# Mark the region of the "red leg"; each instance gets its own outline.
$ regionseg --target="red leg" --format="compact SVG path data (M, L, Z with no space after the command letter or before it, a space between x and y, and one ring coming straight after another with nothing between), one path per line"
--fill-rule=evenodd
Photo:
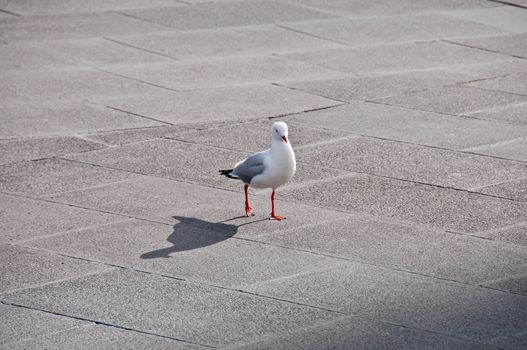
M252 210L249 205L248 196L248 184L244 185L245 197L245 212L246 216L254 216L254 213L252 213Z
M275 191L273 190L271 197L272 207L272 211L269 218L271 220L281 220L286 219L286 217L278 215L275 214L275 210L274 199Z

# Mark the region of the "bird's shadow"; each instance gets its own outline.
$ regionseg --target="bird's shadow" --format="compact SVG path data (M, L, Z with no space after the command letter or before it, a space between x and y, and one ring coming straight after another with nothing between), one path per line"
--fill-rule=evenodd
M248 224L257 222L262 220L251 221L240 225L227 224L227 222L243 217L237 217L226 220L222 222L210 222L194 218L179 216L173 216L178 222L173 227L173 232L168 236L167 240L172 246L148 252L141 255L141 259L169 258L172 253L186 251L206 247L221 242L230 238L236 234L239 227Z

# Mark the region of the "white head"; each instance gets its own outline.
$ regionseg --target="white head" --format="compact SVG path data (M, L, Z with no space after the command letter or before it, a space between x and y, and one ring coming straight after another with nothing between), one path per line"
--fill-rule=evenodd
M272 126L272 135L273 139L279 140L283 142L288 143L288 128L286 123L282 122L275 122Z

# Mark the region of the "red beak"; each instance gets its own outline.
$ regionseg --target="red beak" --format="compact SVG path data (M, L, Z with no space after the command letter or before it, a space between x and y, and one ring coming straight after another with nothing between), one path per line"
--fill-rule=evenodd
M287 137L286 136L282 136L283 141L286 143L288 143Z

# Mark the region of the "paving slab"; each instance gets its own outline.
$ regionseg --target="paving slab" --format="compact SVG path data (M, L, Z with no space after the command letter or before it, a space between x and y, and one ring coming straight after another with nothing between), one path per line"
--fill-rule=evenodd
M46 159L31 161L27 161L0 166L0 190L9 193L13 193L21 195L40 196L47 195L59 192L64 192L106 183L122 181L138 175L93 166L61 159L50 158Z
M150 34L130 36L122 36L111 38L116 41L173 57L183 59L210 57L280 53L295 51L303 51L313 49L345 47L345 45L288 30L272 25L263 25L261 26L220 28L182 32L177 31L158 34ZM277 36L281 40L276 40Z
M340 260L317 255L229 237L235 237L238 227L229 223L210 223L195 218L175 216L177 223L172 225L133 220L97 228L82 230L29 242L28 245L82 258L161 274L198 282L231 288L240 288L251 284L338 265Z
M43 201L30 199L14 196L0 194L0 212L2 219L0 223L1 240L8 242L35 238L36 237L54 234L78 228L101 225L109 223L123 220L123 217L74 207L60 204L56 204Z
M129 17L112 11L95 13L62 15L40 16L22 16L12 20L0 23L0 39L7 42L52 40L63 39L73 39L93 37L100 37L108 35L119 35L163 31L165 28L156 24Z
M481 193L490 194L502 197L508 198L519 201L523 201L527 202L527 178L525 178L512 181L510 181L477 189L475 190Z
M57 333L45 335L32 339L18 342L7 345L4 349L17 350L38 350L43 348L52 350L57 349L117 349L121 348L132 349L163 349L167 350L172 349L205 349L207 348L184 342L122 329L98 325L92 325L68 330Z
M527 101L527 96L523 96L516 94L497 91L486 90L464 86L457 86L455 87L446 87L405 94L399 96L377 99L377 101L388 104L409 108L436 112L459 115L495 107L504 106Z
M478 112L470 113L467 114L468 116L480 119L499 121L516 124L527 124L527 118L525 118L527 111L527 103L518 103L520 104L509 105L511 106L500 107Z
M409 92L429 89L475 80L475 75L468 74L442 69L436 69L436 70L413 72L414 71L391 74L384 74L371 76L353 77L334 79L303 81L287 83L287 86L321 96L323 96L342 101L352 102L358 100L367 100L398 95Z
M0 347L7 348L8 344L25 339L29 339L42 336L51 333L61 332L80 327L88 326L90 323L70 318L25 308L2 304L0 304L0 314L2 317L2 321L0 324Z
M424 14L412 14L396 16L386 16L329 20L325 21L285 24L284 27L307 33L315 36L329 39L348 44L352 46L369 45L380 43L410 42L462 36L474 36L500 33L499 29L477 23L457 19L441 13L426 13Z
M322 2L315 0L287 0L291 2L335 12L339 14L344 14L350 17L370 16L379 15L387 15L436 11L450 11L464 9L492 7L497 5L489 1L477 0L464 1L460 0L454 0L440 1L428 0L416 2L410 0L406 0L394 2L388 2L380 0L367 1L355 0L331 0Z
M169 139L156 139L149 141L110 148L103 150L72 155L67 158L91 164L134 172L146 175L151 175L217 187L232 189L238 189L242 187L242 183L219 175L219 170L232 168L237 162L247 157L249 153L220 148L212 147ZM329 178L343 174L343 171L326 169L321 167L302 164L298 164L297 174L290 180L290 184L297 184L323 178Z
M53 200L71 204L119 213L136 217L151 219L171 224L177 223L175 216L193 218L204 222L195 221L197 224L208 225L220 223L236 226L237 230L236 235L250 238L279 230L287 230L291 228L314 223L330 221L346 217L344 213L276 200L277 210L288 217L285 221L277 222L266 219L270 210L270 200L268 196L250 196L250 203L256 216L248 218L243 215L244 196L240 185L239 192L234 192L167 180L158 178L145 177L92 189L53 196ZM278 195L282 192L279 188Z
M425 332L392 324L381 323L357 317L353 317L335 321L295 332L282 336L230 348L231 349L253 349L266 350L287 348L292 350L316 348L320 350L341 349L445 349L496 349L491 345L484 345L480 343L476 343L437 334Z
M242 26L294 21L310 20L335 17L326 13L282 2L272 1L234 1L232 2L208 3L196 4L195 6L179 7L164 7L152 9L131 10L123 11L124 13L156 23L166 26L184 30L206 28L213 28L233 26Z
M523 349L527 338L525 277L527 240L526 161L523 140L527 137L524 39L524 9L486 0L327 0L156 0L152 1L0 0L0 219L0 260L7 283L0 283L1 336L0 348L222 348ZM277 190L276 209L287 220L269 221L271 190L249 189L249 199L256 216L244 217L242 183L218 175L251 152L269 147L269 125L276 120L287 120L298 161L295 179ZM36 313L86 321L71 325L35 317ZM5 308L30 312L32 317L13 312L4 318ZM399 107L379 99L402 99Z
M512 74L508 76L495 78L469 83L465 84L467 85L483 89L487 89L497 91L502 91L517 94L523 95L527 95L527 73L520 73L516 74Z
M0 141L0 165L25 160L33 160L37 159L63 155L71 153L77 153L104 148L105 146L101 144L76 137L55 137L53 138L24 139Z
M254 122L242 123L235 125L230 124L207 130L190 132L177 136L176 139L207 145L232 149L249 152L261 151L270 147L271 139L269 133L271 129L272 121L256 121ZM301 125L289 125L288 138L294 149L316 143L341 138L350 134L345 132L326 130L322 130Z
M2 276L1 280L0 293L4 294L10 291L20 290L49 283L55 281L98 272L103 271L109 267L102 264L61 256L40 252L22 247L7 245L0 245L0 259L2 267Z
M441 186L468 189L527 177L527 166L522 163L494 158L404 143L364 137L356 137L301 149L297 153L298 159L309 164L313 164L355 172L365 173L402 179Z
M140 65L121 65L104 68L109 71L123 76L178 90L207 89L218 87L226 87L239 85L279 83L294 80L300 80L330 78L338 76L340 72L315 66L311 64L299 62L285 58L270 56L250 56L210 59L191 60L172 64L151 64L147 67Z
M0 91L4 98L4 102L15 102L35 104L49 104L54 101L85 100L107 97L109 95L119 96L119 95L156 93L162 89L146 84L92 69L58 69L33 72L18 72L14 71L3 74L4 84L0 87Z
M521 273L527 268L527 250L522 247L462 235L454 234L408 224L390 222L359 216L353 216L344 220L315 225L311 225L288 231L259 236L257 239L268 243L352 260L399 270L409 271L429 276L475 284L490 280Z
M4 104L0 105L0 114L12 117L3 119L0 131L0 139L5 139L27 137L37 137L57 135L70 135L101 131L164 125L165 124L135 115L115 110L84 101L71 102L32 104L22 103Z
M156 119L157 120L173 124L202 122L246 120L276 116L338 105L340 102L277 86L267 85L253 87L223 88L183 92L165 92L152 95L140 95L98 100L100 103L111 107Z
M471 233L493 229L526 221L527 217L527 205L523 203L455 190L442 188L393 179L363 175L355 175L324 182L285 192L283 196L286 200L291 199L320 206L393 218L429 225L458 232Z
M480 154L485 154L504 158L513 159L525 162L527 162L527 138L521 138L494 144L485 145L474 148L470 148L466 150L473 152Z
M505 35L501 35L478 38L473 38L455 39L454 41L462 44L487 50L494 51L510 55L516 57L527 58L527 45L523 44L527 39L527 34L509 34Z
M146 2L139 0L127 0L123 1L119 0L102 0L92 1L88 3L81 0L69 0L65 1L57 0L45 0L43 1L34 0L19 2L8 2L4 5L0 9L26 16L51 15L77 13L88 13L96 11L114 11L118 10L142 8L177 5L180 4L175 0L155 0Z
M9 294L5 296L8 301L39 308L44 308L64 314L86 318L157 334L211 346L227 345L242 340L250 340L274 333L284 332L340 317L340 314L229 290L216 288L148 274L119 269L106 273Z
M290 124L291 131L302 124L315 128L321 128L364 135L425 145L461 150L469 147L501 142L525 135L527 131L525 127L445 115L430 112L413 110L374 103L356 101L349 104L328 109L293 115L282 119Z
M490 62L495 62L506 59L508 57L498 54L438 41L431 42L409 43L345 49L339 49L287 54L286 56L300 61L307 62L346 73L364 74L369 73L385 73L452 66L457 65Z
M475 9L451 12L451 15L467 20L488 25L515 33L522 33L527 31L527 11L511 6L502 6L483 9Z
M381 318L386 321L449 335L464 339L483 342L495 338L514 334L525 330L526 313L526 297L458 283L454 283L397 271L350 263L333 269L294 276L286 280L267 282L251 287L250 291L279 298L326 307L353 314ZM309 287L317 284L317 289Z

